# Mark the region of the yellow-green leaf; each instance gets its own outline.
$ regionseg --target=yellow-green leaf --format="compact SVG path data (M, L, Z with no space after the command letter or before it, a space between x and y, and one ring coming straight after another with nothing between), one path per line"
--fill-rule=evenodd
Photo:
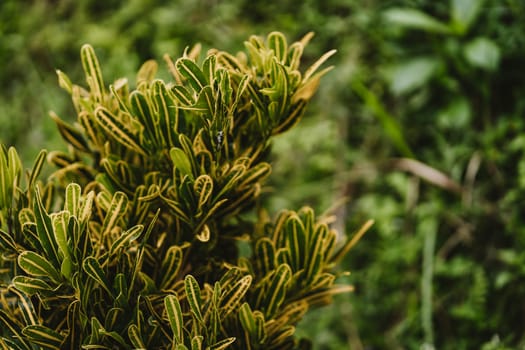
M237 281L229 291L222 296L221 301L221 312L224 318L230 313L237 307L238 307L246 293L251 285L253 278L251 275L246 275Z
M93 47L87 44L84 44L81 49L81 59L84 70L86 77L87 82L90 87L92 95L94 96L96 101L102 103L105 92L104 81L103 81L101 69Z
M25 276L19 275L14 277L12 282L15 287L20 291L24 293L29 296L31 296L41 292L48 292L54 290L47 282L40 278L36 278Z
M54 281L54 282L59 283L61 279L60 273L47 259L40 255L34 252L30 251L23 251L18 257L18 263L21 268L28 274L32 276L36 276L47 277Z
M199 322L203 324L203 319L201 311L201 305L202 305L200 289L197 280L191 275L186 275L184 282L186 294L192 313Z
M164 305L172 331L173 332L176 344L179 344L183 342L183 317L180 304L178 299L176 295L167 295L164 299Z
M162 276L162 280L160 284L160 289L165 290L172 288L179 277L180 267L181 269L183 258L183 254L182 249L178 246L170 246L167 251L161 265Z
M187 175L193 178L193 174L190 160L186 154L181 148L173 147L170 151L170 156L172 161L174 165L174 169L177 169L180 173L183 176Z
M47 349L55 349L60 350L65 339L65 336L52 329L42 325L30 325L25 327L22 331L23 335L28 338L30 342L41 346Z

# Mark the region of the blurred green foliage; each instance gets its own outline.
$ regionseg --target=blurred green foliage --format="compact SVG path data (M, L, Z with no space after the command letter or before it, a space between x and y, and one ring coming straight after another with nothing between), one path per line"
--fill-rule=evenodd
M326 211L346 197L348 203L332 208L342 220L333 223L341 227L372 217L377 223L355 249L348 263L356 271L348 278L356 285L356 294L340 299L332 311L312 316L303 324L305 333L323 327L325 331L316 341L317 348L388 349L431 347L442 349L503 349L524 347L524 337L525 221L522 201L525 191L525 122L525 77L522 66L525 56L525 2L518 0L377 0L277 1L174 1L164 5L159 1L28 1L4 0L0 5L0 87L0 140L17 146L30 160L43 145L54 149L58 135L46 118L47 109L67 117L67 97L59 91L53 69L60 68L77 81L81 78L76 56L81 43L90 42L106 65L108 80L131 73L147 58L161 59L163 53L178 54L194 42L233 51L248 33L281 30L294 40L311 30L318 36L308 51L313 57L335 47L339 52L331 61L337 68L327 76L303 124L275 140L276 158L271 205L277 210L306 203Z

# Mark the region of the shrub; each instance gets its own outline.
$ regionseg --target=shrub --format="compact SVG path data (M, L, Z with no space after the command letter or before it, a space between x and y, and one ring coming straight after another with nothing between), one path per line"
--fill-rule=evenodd
M74 125L52 115L69 151L41 151L31 170L25 173L15 149L3 147L0 156L0 246L2 250L0 298L1 345L5 348L82 348L271 349L306 348L307 341L294 338L295 325L311 307L329 303L332 295L352 291L352 286L336 284L335 266L366 230L367 224L349 241L339 245L336 232L329 226L329 217L316 218L312 208L282 212L272 221L257 201L272 167L267 161L271 138L297 124L328 68L317 70L334 52L326 53L302 74L299 69L301 56L310 36L289 45L283 35L274 31L264 39L253 35L245 44L247 51L235 55L211 49L200 64L198 46L174 61L164 56L174 81L156 80L157 63L147 60L138 71L135 89L123 78L106 87L93 47L82 46L81 57L88 89L71 83L65 73L58 71L60 85L71 95L78 119ZM58 167L47 181L36 180L46 159Z

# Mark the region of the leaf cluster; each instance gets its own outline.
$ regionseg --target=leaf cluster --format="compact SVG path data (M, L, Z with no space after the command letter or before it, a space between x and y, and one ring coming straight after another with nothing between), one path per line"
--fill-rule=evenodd
M307 346L294 338L295 326L310 307L329 303L332 295L353 290L350 286L336 284L333 269L356 240L336 248L337 234L309 208L282 212L274 222L261 213L255 222L250 216L272 167L267 161L271 136L284 132L298 122L324 74L331 68L317 70L334 51L326 53L303 73L299 70L301 55L310 35L290 45L281 33L272 32L264 39L253 35L246 43L247 53L232 54L212 49L200 64L198 46L176 60L165 57L174 81L156 79L157 64L149 60L138 70L135 89L123 78L106 87L95 50L87 44L80 50L87 88L72 83L65 73L58 71L59 83L71 96L78 117L74 125L52 115L69 151L40 152L32 170L23 175L21 162L14 148L0 152L0 240L3 282L0 287L1 346L13 349L105 348L242 349L287 349ZM46 157L57 169L46 182L36 181ZM247 243L252 253L240 257L238 245Z

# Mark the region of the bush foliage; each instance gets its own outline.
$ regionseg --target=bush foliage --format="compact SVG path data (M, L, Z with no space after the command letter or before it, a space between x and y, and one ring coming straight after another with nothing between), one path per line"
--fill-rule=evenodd
M265 39L253 35L245 44L247 50L236 55L212 49L200 63L198 46L175 61L165 57L174 79L170 83L156 78L157 62L146 61L138 72L134 88L123 78L106 87L94 48L84 44L81 54L87 88L72 83L63 72L58 71L60 85L70 94L79 119L72 125L53 115L60 133L68 145L68 151L41 152L33 168L25 175L15 148L2 149L0 198L3 283L0 287L2 333L0 342L4 348L83 348L270 349L305 348L308 342L295 338L295 326L310 307L329 303L332 295L352 291L352 286L335 284L334 267L356 241L336 245L337 234L324 218L316 218L312 209L306 207L297 212L284 211L272 222L262 210L254 211L265 180L272 169L267 159L271 137L283 132L299 121L322 76L331 68L318 69L334 52L327 52L304 72L299 71L301 57L310 35L290 45L282 34L274 31ZM59 168L43 183L36 179L46 157ZM249 251L240 254L242 244Z

